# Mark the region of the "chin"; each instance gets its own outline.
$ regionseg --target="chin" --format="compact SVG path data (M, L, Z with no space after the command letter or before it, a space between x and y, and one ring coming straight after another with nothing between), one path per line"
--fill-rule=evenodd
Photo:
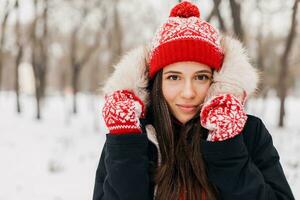
M187 122L193 118L193 116L190 117L186 118L188 117L182 118L180 118L179 121L183 124L187 123Z
M183 115L177 118L178 120L179 121L183 124L187 123L189 121L194 118L197 113L197 111L195 114L189 115Z

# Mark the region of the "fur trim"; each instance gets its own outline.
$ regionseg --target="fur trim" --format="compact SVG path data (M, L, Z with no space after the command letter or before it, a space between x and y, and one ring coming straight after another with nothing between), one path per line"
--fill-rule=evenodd
M128 52L121 60L118 64L114 66L115 70L109 78L105 84L102 90L103 94L109 94L117 90L125 89L133 91L146 105L148 101L148 93L146 89L148 82L148 71L147 62L148 52L146 46L142 46Z
M222 44L221 44L225 54L223 64L220 71L215 71L213 75L214 81L209 90L206 100L219 94L226 93L230 93L236 96L241 100L244 100L244 92L248 96L253 94L257 88L258 80L258 73L256 69L250 64L248 56L243 46L239 41L228 36L224 36L222 40Z
M242 98L245 91L248 96L255 92L258 82L258 74L255 68L250 63L246 52L241 43L237 40L228 36L224 36L221 44L225 55L223 64L221 70L214 72L214 82L208 91L207 100L212 97L221 93L229 93ZM128 52L115 67L115 70L104 86L103 91L105 95L117 90L124 89L132 90L147 106L149 99L149 95L146 88L149 82L148 71L149 47L145 46L141 46Z

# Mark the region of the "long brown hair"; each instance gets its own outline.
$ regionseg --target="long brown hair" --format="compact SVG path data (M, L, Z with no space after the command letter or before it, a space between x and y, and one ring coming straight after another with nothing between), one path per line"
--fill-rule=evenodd
M201 144L200 140L207 135L207 131L200 125L199 113L197 115L184 125L180 126L175 124L173 117L170 112L166 101L163 96L162 89L162 69L149 84L150 96L150 100L149 113L152 119L153 126L155 127L157 133L157 137L161 153L161 165L157 167L154 177L154 180L157 185L157 188L155 200L165 200L167 199L178 200L180 195L183 195L185 200L200 200L202 196L201 194L204 192L207 200L216 200L216 190L209 182L206 173L205 164L202 157L201 150Z

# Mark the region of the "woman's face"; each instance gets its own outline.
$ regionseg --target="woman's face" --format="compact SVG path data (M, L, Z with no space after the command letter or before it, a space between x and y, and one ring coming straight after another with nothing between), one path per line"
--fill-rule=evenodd
M162 90L163 94L172 113L177 120L184 124L188 121L193 118L196 113L201 109L201 105L203 102L211 83L212 77L212 71L210 67L204 64L199 63L195 62L177 62L169 65L163 68L162 85Z

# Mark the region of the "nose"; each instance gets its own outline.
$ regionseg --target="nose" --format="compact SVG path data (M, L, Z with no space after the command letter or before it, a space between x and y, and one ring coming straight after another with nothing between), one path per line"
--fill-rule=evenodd
M185 81L185 82L181 92L181 95L183 98L190 99L194 98L196 95L195 89L191 81L189 80Z

